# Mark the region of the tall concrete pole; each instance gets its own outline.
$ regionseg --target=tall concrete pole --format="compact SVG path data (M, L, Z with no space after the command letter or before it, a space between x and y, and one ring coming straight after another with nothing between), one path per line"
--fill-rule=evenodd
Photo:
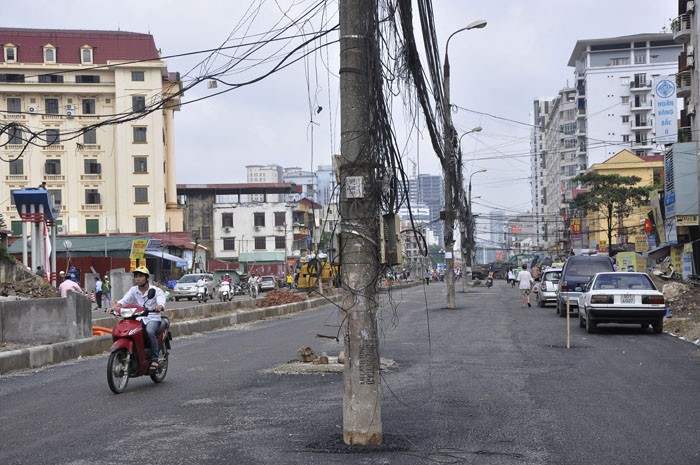
M347 292L341 307L346 314L343 414L343 436L345 444L376 445L383 442L379 369L379 346L376 315L377 310L376 291L379 269L379 203L376 192L376 183L371 149L373 145L370 130L371 124L370 99L367 90L377 81L370 76L368 63L379 60L378 52L369 48L376 31L377 2L371 0L341 0L339 5L340 33L341 154L339 167L340 191L342 288Z
M446 267L445 274L445 280L447 288L447 309L456 309L454 266L454 198L453 194L454 184L454 137L452 131L452 126L450 96L450 69L448 53L449 40L454 34L449 37L446 45L443 80L444 104L443 125L444 161L443 165L444 187L444 236L445 263Z

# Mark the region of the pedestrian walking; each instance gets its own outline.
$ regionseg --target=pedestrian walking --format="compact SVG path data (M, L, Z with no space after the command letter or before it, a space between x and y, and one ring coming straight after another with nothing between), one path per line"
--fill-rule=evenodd
M425 281L426 285L428 285L430 284L431 276L432 276L430 271L428 270L426 270L425 273Z
M529 271L527 271L527 264L523 264L522 269L518 275L519 284L519 288L521 295L521 305L524 309L527 303L527 307L531 307L530 298L531 291L532 285L534 281Z
M102 285L102 295L104 303L105 308L111 308L111 284L108 275L105 275Z
M512 268L511 267L508 271L507 276L508 282L513 288L515 285L515 274Z

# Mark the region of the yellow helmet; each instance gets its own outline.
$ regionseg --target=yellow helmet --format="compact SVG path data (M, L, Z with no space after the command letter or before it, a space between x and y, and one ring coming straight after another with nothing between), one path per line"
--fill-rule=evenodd
M147 267L143 266L140 266L135 269L134 269L132 273L134 274L138 273L146 275L148 277L150 277L150 272Z

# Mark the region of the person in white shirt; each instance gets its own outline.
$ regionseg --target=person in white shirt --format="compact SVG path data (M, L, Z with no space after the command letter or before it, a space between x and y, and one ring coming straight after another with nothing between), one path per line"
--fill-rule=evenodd
M512 268L508 270L507 277L508 283L511 284L512 287L514 287L515 283L515 274Z
M155 297L151 300L155 300L155 308L149 308L149 313L145 316L138 317L137 320L141 321L144 325L146 330L146 338L151 348L150 357L151 362L150 369L154 370L158 368L158 351L157 334L160 329L162 320L160 312L164 311L165 304L166 300L164 292L158 287L149 284L150 271L144 266L139 266L133 272L135 285L129 289L122 299L120 299L114 306L118 308L128 304L143 306L149 301L148 296L148 292L151 288L155 290Z
M523 263L522 270L518 275L519 287L521 294L521 306L524 307L527 302L527 307L531 307L530 298L531 288L534 281L533 277L527 269L527 265Z

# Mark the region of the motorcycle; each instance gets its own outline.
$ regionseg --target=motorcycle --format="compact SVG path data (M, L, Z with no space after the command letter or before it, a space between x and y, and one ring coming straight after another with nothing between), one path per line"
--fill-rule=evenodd
M493 286L493 273L491 272L486 279L486 280L485 284L487 288L489 288Z
M665 271L658 269L652 270L653 275L660 278L664 280L672 280L677 279L678 276L676 275L673 263L672 264L668 258L662 262L662 267Z
M199 303L206 302L208 299L207 290L205 285L201 285L197 284L196 287L196 296Z
M219 300L223 302L232 300L231 291L231 286L229 282L227 281L222 281L219 287Z
M234 285L233 290L233 294L234 296L239 295L246 295L247 291L247 284L242 282L239 282Z
M126 388L130 378L144 376L148 374L153 382L161 384L167 375L169 353L172 336L169 330L170 322L168 318L163 316L160 330L157 335L159 356L157 369L151 371L149 361L150 351L144 325L135 318L147 315L149 310L146 306L126 305L122 307L110 309L110 313L121 318L112 331L113 343L111 347L107 370L108 385L115 394L122 393ZM155 289L149 289L147 302L155 297Z

